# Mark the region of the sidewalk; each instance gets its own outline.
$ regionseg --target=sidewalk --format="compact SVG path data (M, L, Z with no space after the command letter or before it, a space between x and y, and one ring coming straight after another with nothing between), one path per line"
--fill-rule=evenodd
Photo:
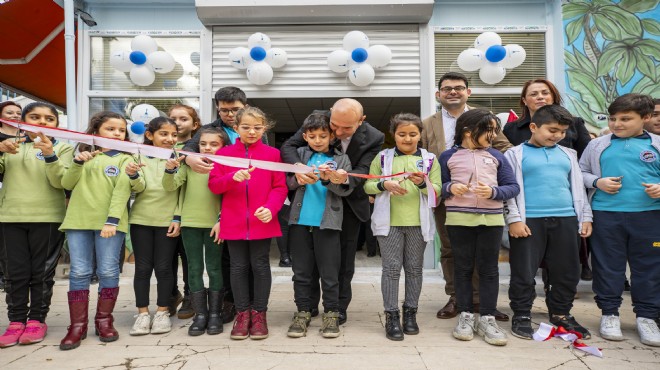
M440 271L426 270L418 317L421 333L399 342L388 341L384 336L379 267L363 267L358 269L353 284L353 301L348 312L348 323L342 327L342 335L335 339L324 339L318 333L320 318L313 319L307 338L294 339L285 336L294 308L290 269L274 267L272 291L268 314L270 337L262 341L233 341L229 339L230 324L225 324L223 335L191 337L187 335L188 320L173 319L173 331L167 334L132 337L128 335L135 313L132 277L122 277L120 294L115 313L115 324L121 336L116 343L102 344L94 334L93 323L94 310L90 310L90 330L87 338L77 350L60 351L58 346L68 324L68 311L66 299L68 280L57 280L48 322L49 333L44 343L28 346L16 346L0 351L0 369L6 369L239 369L463 369L660 369L660 349L642 345L636 332L629 294L625 294L621 313L623 333L628 339L622 342L608 342L597 336L600 314L594 302L589 283L582 282L578 288L580 297L575 303L574 314L580 322L591 330L593 338L586 343L602 348L604 357L600 359L569 349L567 343L557 339L541 342L521 340L510 335L508 346L501 348L488 345L479 336L470 342L461 342L453 338L451 333L457 321L436 319L435 313L447 300ZM541 286L537 285L540 294L535 303L533 322L548 322ZM499 299L499 310L510 313L507 302L508 277L502 276ZM6 328L6 307L3 303L0 312L0 327ZM152 301L155 301L155 285L152 289ZM508 330L511 323L503 323L503 327ZM95 296L89 307L95 307ZM0 300L4 301L4 293L0 293Z

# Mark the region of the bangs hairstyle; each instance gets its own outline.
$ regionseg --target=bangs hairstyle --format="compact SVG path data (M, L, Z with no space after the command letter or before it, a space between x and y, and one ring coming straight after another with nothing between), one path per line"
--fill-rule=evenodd
M243 117L247 115L252 117L260 121L265 127L265 131L270 129L276 124L270 120L262 110L256 107L246 106L238 111L236 114L236 125L239 125Z
M167 115L170 116L173 110L178 109L182 109L186 111L190 116L192 118L193 124L197 124L197 128L193 129L192 133L193 137L202 125L201 120L196 110L192 107L187 105L181 104L174 104L169 110Z
M150 132L153 136L159 129L166 125L173 125L178 133L178 129L175 122L169 118L165 117L157 117L152 119L146 127L144 139L144 143L148 145L153 145L153 141L148 139L146 135L146 132Z
M520 118L530 117L531 115L528 107L524 104L523 100L525 99L528 89L531 84L538 83L545 84L550 92L553 98L553 105L562 105L562 98L558 90L554 84L548 80L539 78L527 81L523 86L520 97L519 104L522 110L522 117Z
M632 111L637 113L642 117L653 114L656 104L651 96L635 93L629 93L618 97L612 102L608 108L609 115L612 115L623 112L628 112Z
M98 135L101 127L104 123L110 119L118 119L124 121L127 131L125 136L124 141L129 141L128 130L128 125L126 119L122 115L115 112L107 111L103 111L98 113L97 113L90 118L90 122L87 129L85 133L92 135ZM91 151L91 145L80 143L76 146L76 150L80 152L87 151Z
M56 117L57 126L59 126L59 115L56 108L52 105L48 103L42 102L34 102L29 104L24 108L22 109L21 116L21 120L24 121L27 114L37 108L46 108L50 110L52 114Z
M318 112L314 112L305 118L301 128L302 132L306 132L320 129L321 130L326 131L332 133L332 131L330 127L329 118L326 114Z
M390 134L394 135L398 127L404 124L413 124L418 128L420 133L422 132L423 128L422 122L420 118L416 115L411 113L400 113L393 116L390 120Z
M574 125L574 119L570 112L565 108L559 105L551 104L553 105L546 105L539 108L531 118L531 122L535 124L538 127L547 124L557 123L561 125L570 126Z
M232 86L228 86L219 89L215 94L215 99L216 103L221 102L229 103L237 101L245 105L247 104L247 99L246 95L244 91L237 87Z
M454 145L461 145L461 144L466 133L470 133L472 142L476 145L477 143L477 139L482 135L491 132L491 122L495 120L496 126L496 131L498 134L501 130L501 123L498 117L487 109L472 109L460 115L456 122L456 131L454 139Z
M220 136L221 141L223 146L230 145L230 141L229 137L226 132L222 128L211 126L206 126L208 127L203 127L199 130L200 140L201 142L201 136L205 134L211 134Z

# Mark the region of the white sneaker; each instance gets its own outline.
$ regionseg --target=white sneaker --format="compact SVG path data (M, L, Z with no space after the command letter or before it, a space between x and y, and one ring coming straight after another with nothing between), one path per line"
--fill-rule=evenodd
M494 316L490 315L485 316L481 316L478 321L477 326L477 331L478 335L483 336L486 342L492 345L502 346L506 345L508 340L507 335L498 325L496 321Z
M465 312L461 312L459 318L458 323L453 332L453 336L457 339L465 341L469 341L473 339L474 335L475 316L473 313Z
M151 323L151 318L149 312L144 312L146 313L141 313L135 316L136 318L135 322L130 331L129 334L133 336L145 335L150 333Z
M172 327L171 321L169 317L169 311L157 311L154 317L152 324L151 330L151 334L161 334L166 333L171 331Z
M620 320L619 316L615 315L605 315L601 317L600 327L599 331L602 338L613 341L620 341L624 340L624 338L620 326Z
M660 347L660 330L658 326L654 320L646 318L636 318L637 325L637 329L642 343L649 346Z

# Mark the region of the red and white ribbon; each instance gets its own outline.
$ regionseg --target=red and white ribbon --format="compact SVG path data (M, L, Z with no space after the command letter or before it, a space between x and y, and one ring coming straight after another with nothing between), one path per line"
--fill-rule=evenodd
M575 331L569 331L562 327L556 327L545 323L541 323L539 329L533 335L534 341L546 341L552 338L559 338L567 342L570 342L573 347L579 350L598 357L601 358L603 357L601 349L587 345L581 342L582 336L581 334Z

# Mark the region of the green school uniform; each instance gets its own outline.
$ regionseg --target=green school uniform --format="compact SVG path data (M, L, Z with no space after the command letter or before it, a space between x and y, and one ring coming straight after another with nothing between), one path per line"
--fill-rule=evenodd
M208 174L199 174L193 171L187 166L180 166L178 170L175 174L165 173L162 181L164 189L176 189L183 186L182 193L183 202L181 208L181 227L206 228L212 228L217 221L220 210L221 197L211 192L208 188Z
M140 170L137 178L130 180L132 189L136 192L135 201L132 206L129 218L129 224L159 227L169 227L172 221L180 219L179 205L179 189L167 190L163 188L163 176L167 160L147 157L142 157L142 163L146 165Z

